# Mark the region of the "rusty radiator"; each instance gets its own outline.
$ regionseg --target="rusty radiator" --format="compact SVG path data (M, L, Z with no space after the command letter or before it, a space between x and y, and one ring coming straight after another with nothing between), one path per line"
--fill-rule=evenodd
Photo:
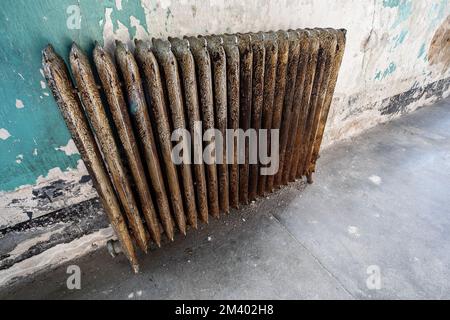
M62 58L58 56L50 45L43 50L43 63L45 76L94 184L124 252L136 273L138 269L135 246L147 253L151 242L161 246L162 235L173 241L177 229L184 235L189 227L196 229L199 222L208 223L209 215L215 218L305 175L311 184L345 46L345 30L325 29L300 29L285 31L218 35L136 41L134 54L123 44L117 41L114 55L116 60L97 43L93 49L93 66L84 52L74 42L69 57L73 80ZM256 130L267 129L269 145L271 136L278 132L277 149L269 156L278 158L278 172L264 176L260 170L268 164L252 160L260 145L232 136L233 143L216 149L220 132L224 138L228 129ZM192 136L215 132L214 139L188 139L183 136L179 141L190 150L215 150L214 155L224 161L210 162L196 161L196 152L182 155L183 159L194 160L176 164L172 158L175 142L170 138L174 130L184 130ZM243 155L237 151L241 143Z

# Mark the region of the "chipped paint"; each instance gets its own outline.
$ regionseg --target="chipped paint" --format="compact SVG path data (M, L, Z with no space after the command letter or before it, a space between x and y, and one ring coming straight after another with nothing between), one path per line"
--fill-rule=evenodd
M107 241L114 238L114 233L112 228L108 227L68 243L59 244L39 254L15 264L11 267L0 271L0 286L3 286L13 281L19 277L23 277L43 269L47 269L82 256L99 248L106 246Z
M326 147L336 141L348 138L375 125L447 96L450 73L442 57L448 57L441 42L431 50L433 39L449 13L449 0L412 1L408 0L361 1L327 0L318 2L277 0L247 1L153 0L129 1L112 0L98 1L78 0L82 18L82 30L69 30L66 26L67 15L64 9L73 4L73 0L61 0L55 10L55 5L45 2L39 5L31 5L25 0L16 0L0 13L1 40L0 67L3 76L0 81L0 147L7 152L0 153L0 226L12 225L57 209L96 196L85 170L80 164L80 156L70 145L70 136L59 112L47 88L42 85L43 77L39 52L49 41L66 58L71 40L76 40L84 48L91 49L93 40L97 40L111 50L115 39L120 40L133 47L133 39L215 33L286 29L310 26L344 28L348 29L346 50L322 146ZM13 108L19 96L25 109ZM297 12L304 13L300 22ZM266 12L278 12L274 16ZM327 12L326 20L322 12ZM433 57L429 63L428 56Z
M354 226L348 226L347 233L356 238L359 238L360 236L360 232L358 227Z
M6 129L2 128L0 130L0 139L4 140L8 139L11 135L10 134Z

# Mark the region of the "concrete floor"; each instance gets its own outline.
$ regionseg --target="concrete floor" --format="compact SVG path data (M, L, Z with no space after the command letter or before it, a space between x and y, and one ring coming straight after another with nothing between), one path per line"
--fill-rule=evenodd
M297 182L276 193L222 219L213 221L196 232L189 232L185 240L179 234L175 241L142 257L141 273L133 275L123 256L112 260L104 248L71 264L78 264L82 271L81 290L68 290L66 286L66 265L0 290L0 298L53 298L76 299L84 298L117 299L302 299L438 298L450 298L450 101L447 100L371 130L349 142L338 144L326 150L320 160L314 184L305 189L303 183ZM367 287L368 269L379 268L381 279L381 289Z

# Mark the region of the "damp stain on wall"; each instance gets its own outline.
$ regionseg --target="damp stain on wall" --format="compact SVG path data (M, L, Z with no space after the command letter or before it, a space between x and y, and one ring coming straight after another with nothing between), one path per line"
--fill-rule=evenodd
M439 65L442 69L442 73L444 73L449 69L450 63L450 15L449 15L435 33L431 42L428 52L428 60L431 65Z

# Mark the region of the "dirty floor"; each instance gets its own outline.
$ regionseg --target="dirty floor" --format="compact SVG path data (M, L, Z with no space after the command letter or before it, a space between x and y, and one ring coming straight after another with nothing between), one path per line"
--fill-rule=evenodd
M185 240L180 234L174 242L141 257L141 272L134 276L123 256L112 259L104 249L52 270L18 282L11 287L0 289L0 299L30 298L99 299L336 299L406 298L450 298L450 99L373 129L350 141L338 144L326 150L320 159L314 185L306 186L299 181L243 209L204 226L197 232L189 232ZM81 290L67 290L67 265L76 264L81 268Z

